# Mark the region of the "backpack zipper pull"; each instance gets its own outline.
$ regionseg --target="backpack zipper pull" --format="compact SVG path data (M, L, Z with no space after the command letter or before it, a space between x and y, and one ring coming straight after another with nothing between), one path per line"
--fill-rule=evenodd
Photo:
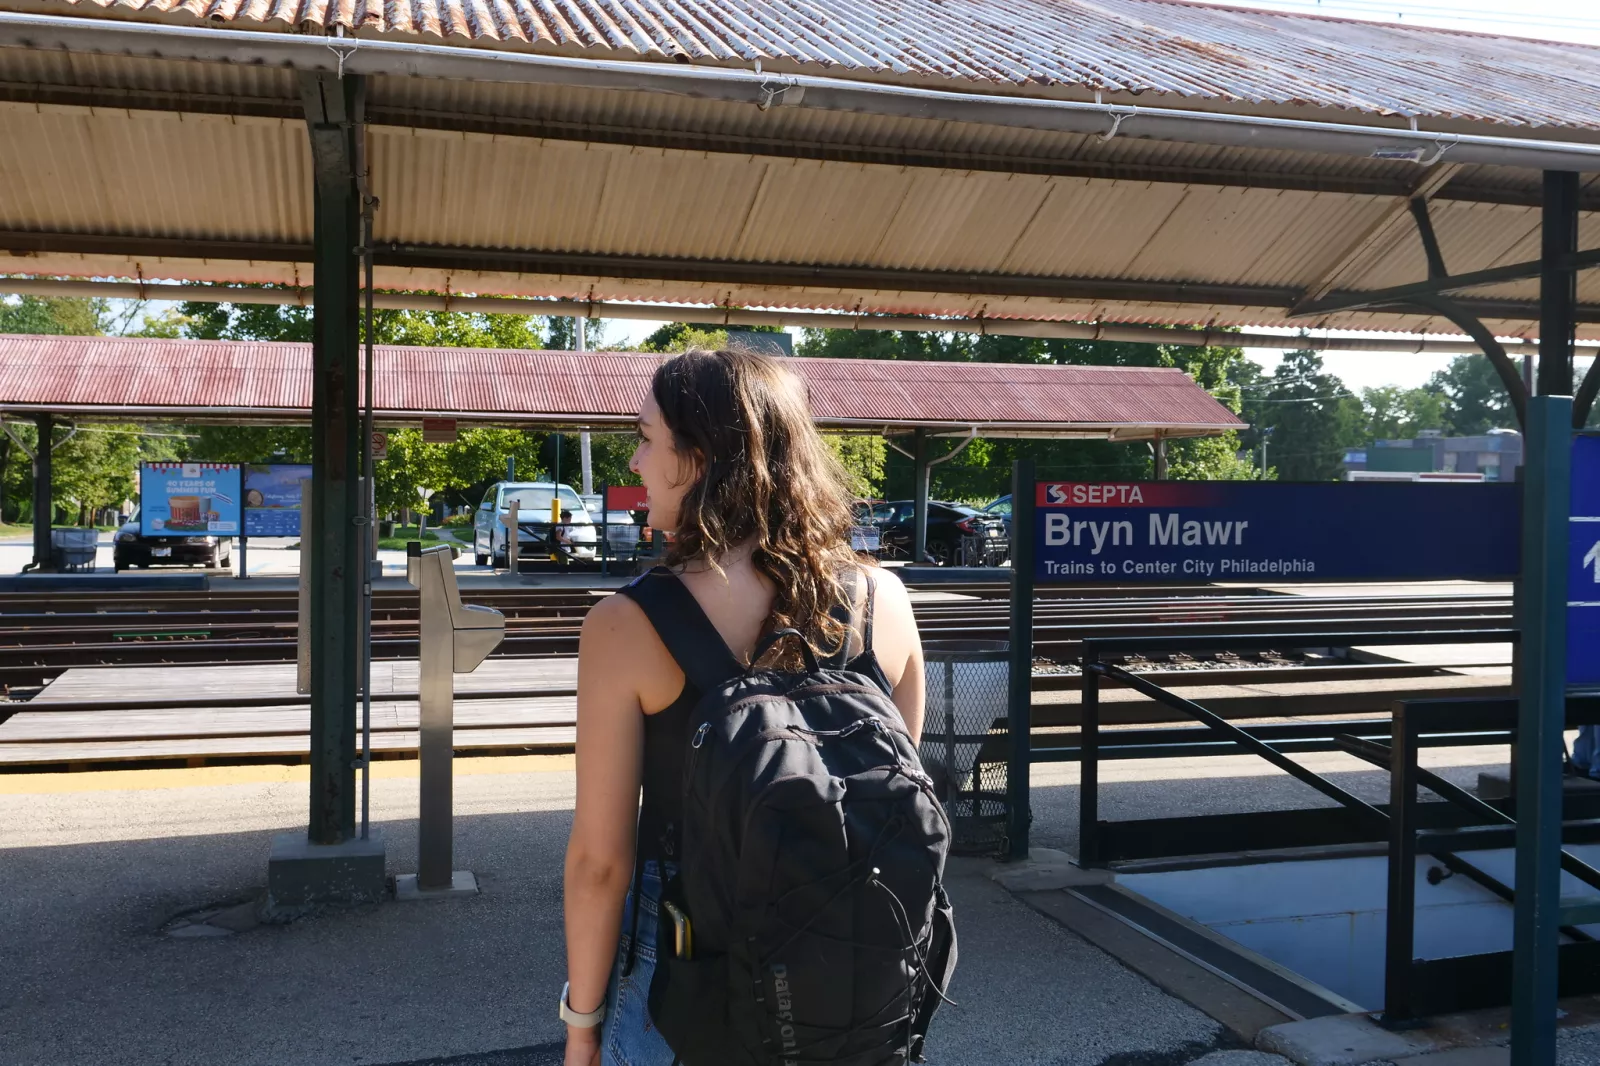
M707 722L700 725L695 734L691 744L692 749L699 749L702 745L709 731L710 723Z

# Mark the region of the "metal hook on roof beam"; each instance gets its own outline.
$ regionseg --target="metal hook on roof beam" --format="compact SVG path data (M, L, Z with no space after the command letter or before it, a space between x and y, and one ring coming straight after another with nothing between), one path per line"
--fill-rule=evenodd
M794 78L769 79L762 80L758 87L759 95L757 102L758 110L765 112L773 106L796 106L804 99L805 88Z
M1121 124L1127 119L1135 116L1135 111L1111 111L1112 125L1109 131L1098 138L1102 142L1109 142L1118 134Z

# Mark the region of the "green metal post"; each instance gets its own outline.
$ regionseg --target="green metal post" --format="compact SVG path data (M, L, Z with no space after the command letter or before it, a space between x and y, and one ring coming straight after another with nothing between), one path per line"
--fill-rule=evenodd
M927 532L930 490L930 465L927 444L927 429L918 426L913 432L914 492L913 533L911 547L911 565L921 565L927 552Z
M33 568L43 571L52 570L51 532L53 521L52 455L53 447L53 419L51 414L45 413L36 417L37 439L34 451L33 474Z
M1529 399L1523 504L1522 583L1522 675L1515 761L1515 787L1517 832L1514 929L1512 1060L1515 1066L1546 1066L1554 1062L1560 897L1563 732L1565 716L1567 538L1569 500L1571 397L1541 396Z
M361 590L365 567L358 521L362 514L359 478L361 472L359 346L361 203L357 181L358 77L303 74L301 84L311 142L314 185L314 261L312 519L309 533L311 686L310 807L309 840L315 844L336 844L355 837L356 786L355 782Z
M1031 676L1033 653L1035 467L1032 459L1015 460L1012 473L1011 582L1011 606L1009 652L1007 810L1008 859L1025 859L1029 852L1031 745Z
M1528 399L1523 487L1522 564L1519 585L1519 623L1521 630L1520 704L1514 766L1517 831L1516 842L1512 1033L1513 1066L1546 1066L1554 1062L1558 989L1565 696L1567 669L1567 584L1573 375L1571 361L1575 321L1575 272L1561 261L1577 247L1578 179L1573 173L1545 172L1543 197L1540 356L1536 377L1541 395Z

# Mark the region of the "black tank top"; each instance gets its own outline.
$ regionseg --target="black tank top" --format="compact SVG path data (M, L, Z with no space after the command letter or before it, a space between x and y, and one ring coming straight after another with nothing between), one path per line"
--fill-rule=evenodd
M645 717L641 807L638 840L638 860L675 860L682 807L683 772L694 709L703 694L687 678L681 693L667 708ZM857 571L867 583L866 597L860 614L847 616L841 607L837 616L861 636L861 648L855 656L847 657L850 639L842 650L821 664L826 668L843 669L866 675L888 692L893 691L872 649L872 622L876 585L867 568ZM691 595L686 597L682 610L698 612L697 628L711 627ZM679 580L676 575L659 567L637 580ZM851 601L855 599L853 579L848 582ZM620 591L628 595L631 586Z

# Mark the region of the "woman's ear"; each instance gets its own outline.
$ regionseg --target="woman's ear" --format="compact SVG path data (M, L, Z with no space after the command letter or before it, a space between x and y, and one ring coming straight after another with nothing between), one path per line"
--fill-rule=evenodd
M697 448L687 453L676 453L678 461L678 478L674 487L687 487L693 485L704 473L706 466L704 455Z

